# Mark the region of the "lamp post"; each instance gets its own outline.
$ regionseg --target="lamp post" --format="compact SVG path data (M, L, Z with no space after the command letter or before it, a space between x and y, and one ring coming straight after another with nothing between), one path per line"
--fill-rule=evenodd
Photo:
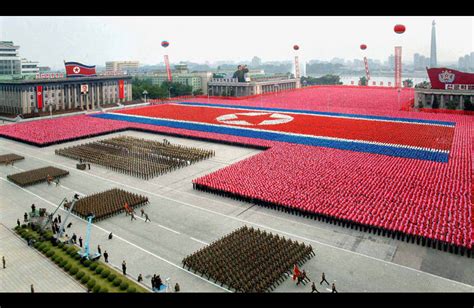
M145 89L142 93L143 94L145 99L145 104L147 102L146 99L146 95L147 97L148 93Z

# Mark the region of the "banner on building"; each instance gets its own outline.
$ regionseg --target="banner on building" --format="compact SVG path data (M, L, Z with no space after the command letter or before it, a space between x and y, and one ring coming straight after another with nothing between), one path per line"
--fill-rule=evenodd
M119 99L123 99L125 98L124 89L124 80L119 80Z
M66 73L66 77L78 77L93 76L97 76L96 70L96 66L89 66L76 62L65 62Z
M396 46L395 49L394 63L395 65L395 87L399 88L401 87L402 71L401 59L402 53L402 47L400 46Z
M81 94L87 94L88 92L88 86L87 84L83 84L82 86L81 84Z
M436 89L449 89L468 90L474 88L474 73L468 73L446 68L442 68L427 68L427 72L431 83L431 88Z
M43 87L41 86L36 86L37 102L37 107L40 111L43 107Z

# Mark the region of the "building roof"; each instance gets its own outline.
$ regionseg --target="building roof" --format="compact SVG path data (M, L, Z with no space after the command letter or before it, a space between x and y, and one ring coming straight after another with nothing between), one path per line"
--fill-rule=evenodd
M50 83L69 83L82 82L108 80L133 79L131 75L122 75L116 76L110 75L112 76L104 76L82 77L59 78L43 79L20 79L4 80L0 80L0 84L25 85L41 84Z

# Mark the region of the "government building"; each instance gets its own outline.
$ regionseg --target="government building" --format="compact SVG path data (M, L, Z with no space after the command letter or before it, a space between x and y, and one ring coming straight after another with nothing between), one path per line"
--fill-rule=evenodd
M46 111L71 110L75 109L84 110L92 110L107 104L120 103L132 100L132 77L127 75L101 76L64 78L62 74L41 74L35 79L22 79L0 80L0 113L18 115Z
M234 97L257 95L272 92L277 92L285 90L294 89L298 87L298 80L294 78L290 78L282 76L273 76L269 77L252 78L252 80L245 82L240 82L235 78L212 78L208 84L208 94L214 96L236 96Z

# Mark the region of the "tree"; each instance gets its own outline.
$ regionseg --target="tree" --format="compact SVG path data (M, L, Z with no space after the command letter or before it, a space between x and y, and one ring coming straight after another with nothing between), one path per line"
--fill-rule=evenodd
M196 96L197 95L203 95L203 90L201 89L197 89L193 91L192 94Z
M403 82L404 85L405 83L406 87L413 87L413 80L411 79L405 79Z
M465 97L464 106L464 110L469 111L474 111L474 104L470 102L470 97L466 96Z
M359 78L359 85L363 86L367 86L368 82L367 78L364 76L363 76Z
M427 89L431 88L431 84L428 82L426 81L424 81L415 85L415 88L423 88Z
M343 84L340 80L340 76L336 75L328 74L318 78L310 77L301 77L301 82L306 85L338 85Z

